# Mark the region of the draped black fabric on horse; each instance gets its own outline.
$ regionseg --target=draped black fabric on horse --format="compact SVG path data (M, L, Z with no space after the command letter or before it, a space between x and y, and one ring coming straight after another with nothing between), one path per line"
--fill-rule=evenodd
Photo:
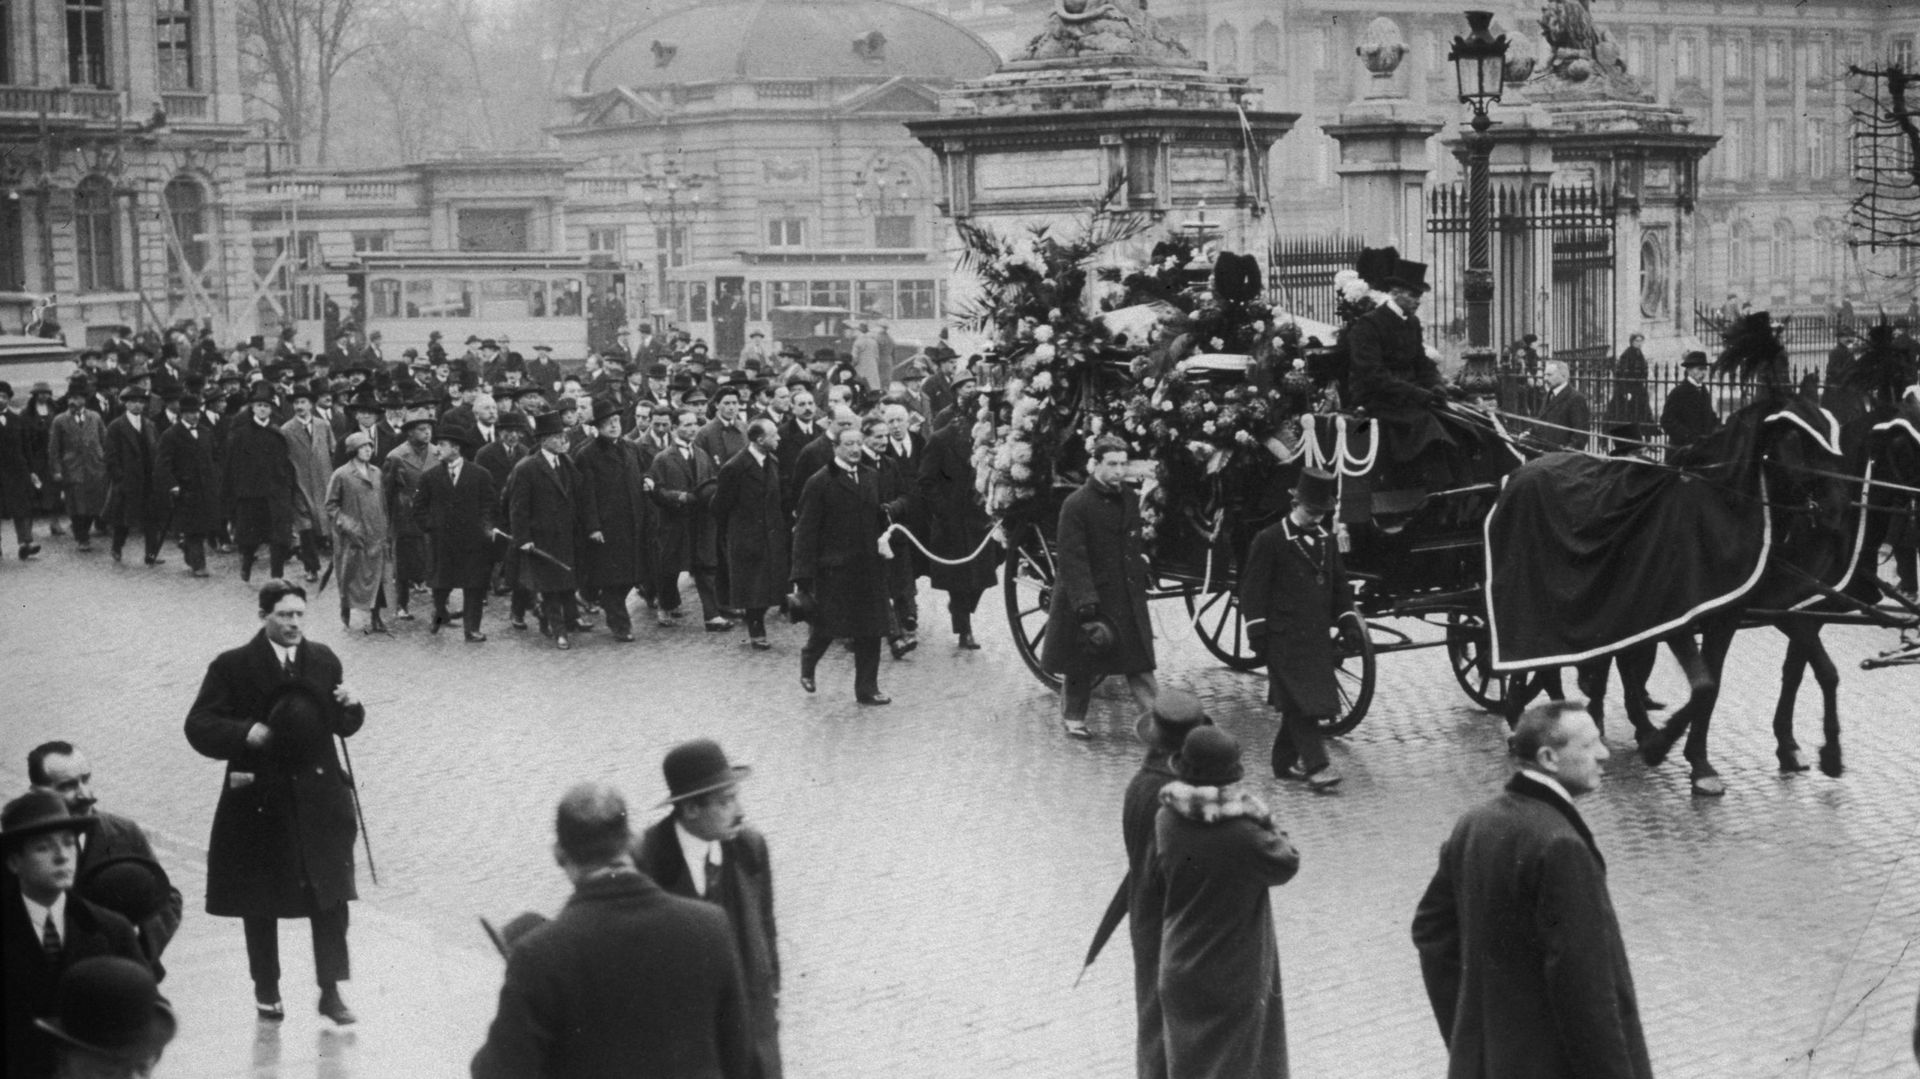
M1771 538L1770 522L1758 498L1687 473L1628 459L1604 459L1576 453L1554 453L1529 463L1512 474L1486 522L1486 598L1492 633L1493 667L1511 670L1576 663L1664 633L1738 599L1759 577Z

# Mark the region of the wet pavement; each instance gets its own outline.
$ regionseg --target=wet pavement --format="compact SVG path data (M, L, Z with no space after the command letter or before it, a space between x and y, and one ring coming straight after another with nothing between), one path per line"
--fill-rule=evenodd
M565 785L589 777L616 783L638 811L664 797L657 761L675 741L708 734L756 770L743 800L772 845L784 972L783 1042L791 1076L1130 1076L1131 974L1124 932L1076 989L1073 984L1087 940L1123 870L1118 800L1139 758L1124 691L1102 687L1089 744L1060 737L1052 700L1014 656L997 593L982 603L980 653L955 650L939 597L923 593L923 646L906 661L882 660L888 709L853 705L850 656L830 653L814 697L796 686L799 628L776 624L772 653L750 652L743 635L660 629L638 616L634 645L589 632L564 654L490 616L484 646L400 622L394 639L348 635L317 601L311 632L337 650L370 715L352 746L381 883L369 880L364 849L352 934L356 1028L333 1032L313 1013L304 930L283 927L289 1019L279 1030L255 1026L239 925L202 914L205 842L222 769L188 748L180 726L209 658L254 632L253 600L228 558L215 557L213 580L190 580L178 566L119 566L55 540L37 563L1 567L0 768L11 794L23 786L25 750L45 738L70 738L92 756L101 806L143 822L188 898L188 917L166 958L182 1028L160 1076L460 1076L484 1036L501 968L475 919L557 909L568 891L550 856L552 807ZM1693 800L1681 761L1651 771L1631 757L1623 719L1612 719L1606 785L1581 804L1607 860L1657 1072L1664 1076L1915 1076L1910 1037L1920 965L1920 669L1859 672L1857 660L1892 643L1883 632L1842 626L1826 634L1844 678L1840 696L1850 770L1843 779L1776 774L1770 725L1783 637L1755 631L1736 642L1715 733L1715 758L1730 787L1724 800ZM1466 702L1437 650L1384 656L1371 715L1332 750L1347 782L1325 797L1253 778L1303 853L1302 873L1274 895L1294 1075L1442 1075L1445 1063L1407 933L1412 911L1452 819L1503 782L1502 725ZM1272 733L1259 678L1222 669L1191 640L1174 604L1159 604L1163 682L1190 686L1249 750L1250 776L1260 776ZM1664 660L1655 695L1677 704L1685 686ZM1808 712L1801 742L1818 746L1818 718ZM1809 678L1802 711L1819 702Z

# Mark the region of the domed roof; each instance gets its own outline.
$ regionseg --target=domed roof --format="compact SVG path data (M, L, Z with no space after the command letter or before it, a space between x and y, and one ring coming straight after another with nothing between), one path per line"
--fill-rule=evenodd
M683 9L636 28L599 55L586 71L583 92L594 93L618 86L638 88L745 79L880 78L904 76L931 82L981 78L999 69L999 59L991 47L971 32L930 11L889 0L720 0Z

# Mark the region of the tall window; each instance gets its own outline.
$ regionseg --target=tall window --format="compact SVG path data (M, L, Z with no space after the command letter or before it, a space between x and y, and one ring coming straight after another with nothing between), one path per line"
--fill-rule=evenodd
M191 0L156 0L156 39L159 83L162 90L190 90L196 88L193 51Z
M683 226L669 228L665 227L656 228L655 246L660 253L665 265L669 267L680 267L686 264L688 256L688 241L687 228Z
M1223 24L1215 29L1213 44L1213 70L1221 72L1234 72L1238 70L1238 44L1237 33L1231 25Z
M938 318L937 291L938 282L930 279L918 280L903 280L898 283L897 298L898 318L928 320Z
M612 256L617 260L624 260L624 229L619 226L588 228L587 233L587 250L592 253L604 253Z
M1745 151L1746 120L1742 119L1729 119L1725 123L1718 152L1722 155L1723 177L1730 179L1744 179L1747 174Z
M1770 81L1781 81L1788 77L1788 47L1785 38L1773 37L1766 42L1765 63L1765 76Z
M1806 48L1806 76L1809 81L1824 80L1827 76L1827 64L1828 46L1824 37L1816 35L1808 41Z
M874 220L875 246L879 248L911 248L914 243L914 218L911 214L879 215Z
M13 48L12 37L12 0L0 0L0 85L8 85L14 81L12 56Z
M391 232L387 230L357 230L350 233L352 249L355 253L379 253L391 250Z
M1743 79L1747 77L1747 63L1745 42L1738 38L1730 38L1725 44L1725 74L1727 79Z
M108 88L106 33L106 0L66 0L68 79L71 85L101 88Z
M1330 30L1325 27L1317 27L1312 29L1308 35L1308 62L1311 69L1317 72L1328 70L1331 62L1332 47Z
M1652 75L1647 53L1649 41L1643 36L1635 34L1628 37L1627 46L1627 64L1629 74L1645 77Z
M1827 121L1814 119L1809 121L1806 127L1807 169L1809 175L1815 178L1823 178L1829 175L1831 152L1829 144Z
M769 247L803 247L805 242L805 219L801 217L780 217L769 219L767 227L767 242Z
M1268 72L1279 71L1281 64L1281 37L1278 29L1271 21L1264 21L1255 26L1251 34L1251 61L1255 71Z
M89 175L75 188L74 225L76 260L80 292L119 290L120 276L113 192L109 181L98 175Z
M1676 38L1674 44L1675 75L1681 79L1697 79L1699 75L1699 43L1693 36L1682 35Z
M208 240L205 219L205 191L198 182L184 176L175 178L166 185L163 194L171 235L168 244L169 283L171 291L184 294L188 289L188 282L198 280L208 261Z
M1772 290L1777 293L1789 293L1793 288L1793 232L1791 223L1783 220L1775 223L1769 249L1768 270Z
M1766 136L1765 159L1766 175L1769 180L1780 180L1785 178L1788 155L1788 140L1785 121L1781 119L1769 119L1766 124Z
M1891 64L1902 67L1909 71L1913 71L1915 56L1915 40L1910 34L1894 37L1889 47L1888 56Z

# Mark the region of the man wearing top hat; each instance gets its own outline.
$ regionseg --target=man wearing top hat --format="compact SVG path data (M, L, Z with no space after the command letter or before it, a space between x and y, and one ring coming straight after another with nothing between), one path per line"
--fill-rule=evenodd
M1347 332L1350 356L1349 383L1354 408L1363 408L1377 420L1387 463L1418 471L1408 481L1443 488L1456 471L1447 456L1455 451L1455 444L1434 413L1446 401L1441 374L1426 352L1422 327L1416 313L1427 290L1426 264L1402 259L1389 247L1377 264L1367 265L1363 255L1362 275L1371 285L1388 293L1388 300L1354 320Z
M184 723L187 740L200 755L227 762L207 850L207 913L242 919L258 1018L274 1022L285 1016L279 989L278 919L310 920L321 1014L341 1026L355 1022L339 991L339 982L349 979L348 903L357 898L354 871L355 807L351 777L341 767L333 744L360 731L366 711L343 678L342 665L331 649L305 637L306 593L300 586L277 578L261 586L257 602L261 628L248 643L220 654L210 664Z
M291 552L294 518L295 481L287 439L279 427L273 424L274 398L270 385L256 382L245 412L235 418L222 463L221 489L223 502L231 505L235 543L240 553L242 581L249 580L257 551L263 543L269 546L271 575L278 579Z
M508 480L509 528L517 552L519 585L540 596L539 618L542 632L552 637L559 650L571 649L569 632L592 628L580 621L576 599L578 558L576 540L583 502L593 496L572 460L566 454L567 437L563 417L558 413L545 413L536 418L533 433L538 449L517 464Z
M1711 434L1719 428L1720 421L1714 406L1711 392L1704 386L1710 369L1706 352L1695 350L1686 353L1683 362L1684 379L1668 393L1660 418L1661 427L1668 439L1668 457L1670 461L1681 451Z
M145 959L159 972L160 958L182 920L183 899L162 868L143 829L129 818L99 810L93 786L94 775L89 758L69 742L54 740L35 746L26 757L28 781L34 789L60 796L72 816L93 821L92 829L79 833L75 888L80 894L126 917L138 933ZM130 906L119 900L138 897L142 902Z
M1293 507L1288 516L1261 531L1253 539L1241 577L1239 599L1251 645L1266 661L1269 679L1268 703L1280 712L1280 727L1273 744L1271 763L1276 778L1303 780L1316 791L1339 784L1340 776L1327 759L1318 723L1339 715L1341 703L1336 671L1339 660L1331 634L1338 629L1344 653L1357 650L1357 634L1364 633L1336 541L1322 524L1337 502L1336 480L1328 471L1304 468L1293 492Z
M485 596L492 570L494 544L491 532L498 492L492 476L483 466L469 462L465 455L475 450L477 435L470 429L438 424L430 435L437 463L423 475L413 502L414 523L427 537L431 575L428 582L432 595L432 633L451 621L447 602L455 589L461 590L463 629L467 643L483 643L487 637L480 631Z
M110 491L102 520L111 528L111 552L116 563L121 560L124 544L132 529L139 528L143 532L145 564L151 567L165 561L158 556L164 539L167 502L164 491L155 489L154 472L159 436L151 419L145 415L151 394L132 385L120 393L125 412L106 427L105 462Z
M723 541L721 555L727 562L726 600L746 621L751 648L764 651L772 647L766 635L765 612L782 603L789 581L790 529L784 510L784 483L776 458L779 436L772 419L758 418L747 425L747 448L719 469L712 510Z
M133 926L124 918L74 892L79 863L78 836L94 831L99 823L90 817L72 817L60 795L34 789L0 807L0 845L7 871L0 900L0 938L4 945L6 1034L6 1071L9 1076L43 1077L53 1074L53 1048L35 1035L35 1020L55 1015L59 978L76 964L95 956L116 956L147 965Z
M327 488L335 467L332 427L313 412L313 391L309 385L299 383L288 393L293 415L280 426L286 441L295 479L294 528L299 540L299 555L309 582L318 580L323 537L328 531L324 506Z
M414 513L414 506L423 476L436 462L429 440L434 424L429 407L410 414L402 431L404 440L390 452L381 465L384 474L387 520L392 523L396 618L403 621L412 619L410 597L413 586L427 583L431 575L430 556L425 536Z
M769 853L764 835L746 824L738 787L752 772L747 766L732 766L718 743L702 738L675 746L662 761L669 797L660 805L671 807L668 815L645 830L635 850L634 864L670 894L698 898L717 905L726 911L745 981L751 1061L747 1074L755 1079L779 1079L782 1073L778 1036L780 973Z
M206 547L209 538L219 532L222 515L214 453L213 428L203 420L200 396L184 392L178 399L178 421L160 436L156 451L154 474L155 488L170 500L171 528L180 535L180 547L192 576L207 578Z
M616 642L633 641L631 617L627 609L627 597L636 587L651 595L654 574L652 560L654 507L648 494L651 484L641 449L623 436L622 414L618 402L603 398L594 400L593 422L595 436L575 452L574 460L588 496L581 500L582 519L579 530L586 538L579 573L582 592L604 609L608 628Z

